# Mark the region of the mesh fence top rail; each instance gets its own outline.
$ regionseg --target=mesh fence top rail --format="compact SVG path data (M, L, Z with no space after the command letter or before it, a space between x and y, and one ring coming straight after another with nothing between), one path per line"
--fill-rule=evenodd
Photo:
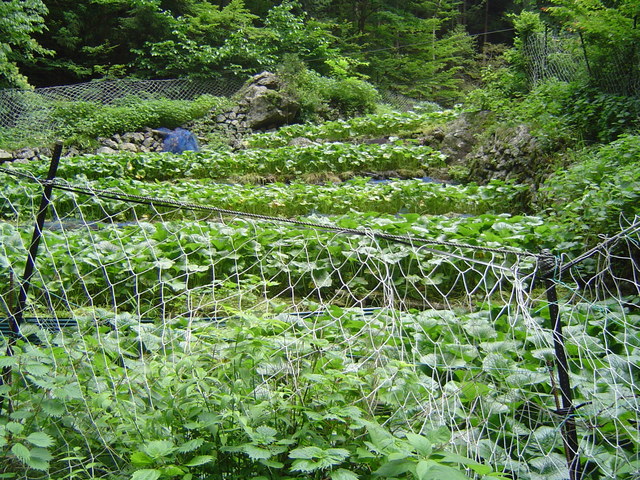
M48 476L61 477L71 469L84 472L76 478L130 478L133 472L158 477L168 463L196 478L232 478L248 474L272 478L309 478L295 462L302 455L321 454L309 442L333 459L318 470L326 478L340 469L362 478L373 478L375 459L417 454L405 443L419 435L429 440L436 459L457 458L467 477L480 480L491 470L513 480L569 479L563 432L568 421L575 423L583 472L595 478L633 479L638 471L638 425L640 421L640 219L634 219L575 264L567 259L534 253L444 241L437 236L388 235L367 224L342 229L329 218L312 222L243 214L213 207L92 189L79 182L56 180L35 266L20 333L11 355L0 356L4 366L11 365L11 376L4 375L2 414L23 426L5 447L9 461L1 464L1 473L17 472L34 457ZM0 190L0 311L10 316L29 247L43 182L2 169L0 177L13 188ZM555 365L553 318L543 279L555 285L576 409L563 411ZM31 456L21 459L13 451L15 442L29 446Z

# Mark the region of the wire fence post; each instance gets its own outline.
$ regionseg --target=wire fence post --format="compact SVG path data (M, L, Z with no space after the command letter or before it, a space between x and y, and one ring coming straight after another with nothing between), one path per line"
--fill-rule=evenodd
M19 334L19 327L22 322L31 278L34 272L35 262L37 255L47 211L50 203L53 187L53 180L55 179L62 151L62 142L58 141L55 145L53 151L48 173L46 178L33 232L22 281L20 285L17 301L14 311L9 316L9 322L11 333L9 340L9 346L13 345Z
M556 271L556 263L551 251L544 249L538 263L544 281L552 329L558 379L562 401L562 407L555 412L564 417L562 424L562 434L569 475L569 480L580 480L580 459L578 449L578 441L576 427L573 415L575 411L569 376L569 368L566 353L561 319L559 314L558 299L554 275Z
M23 320L23 314L26 307L26 301L30 285L30 281L34 271L35 263L47 211L49 206L53 188L53 181L56 175L62 151L62 142L58 141L54 147L50 164L43 191L25 267L22 283L21 282L16 304L12 312L12 305L8 304L8 320L10 331L7 341L6 356L13 356L13 348L20 333L20 325ZM0 376L0 385L9 385L11 381L12 367L5 365ZM8 391L0 399L0 413L4 408L6 399L8 411L12 409Z

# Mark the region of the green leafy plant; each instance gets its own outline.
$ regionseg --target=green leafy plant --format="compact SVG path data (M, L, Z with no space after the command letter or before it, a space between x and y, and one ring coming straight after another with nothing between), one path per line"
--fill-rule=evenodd
M640 132L640 101L637 97L608 94L590 87L579 87L572 90L571 95L563 104L565 114L570 125L578 130L586 142L599 142L604 143L611 142L625 133L632 134Z
M356 137L378 137L388 135L400 136L420 131L427 126L431 126L454 118L457 114L450 110L424 113L406 112L392 112L380 114L372 114L347 120L330 121L315 125L310 124L286 126L273 133L255 134L249 137L247 141L250 147L259 148L273 148L287 145L291 139L298 137L305 137L315 140L342 141Z
M163 181L183 178L238 179L245 175L270 176L284 180L298 177L305 174L324 173L334 175L348 173L350 177L362 172L383 171L406 171L421 176L432 167L442 166L444 159L443 155L430 147L398 144L371 145L367 144L325 143L306 146L287 146L269 150L253 149L236 152L225 151L211 152L206 151L196 152L187 151L182 154L156 153L135 154L129 153L102 155L87 155L64 159L58 170L58 177L70 179L78 175L91 179L110 177L119 178L133 178L146 181ZM13 165L16 170L42 175L47 171L47 162L43 160L25 165Z
M546 204L550 215L556 221L565 222L572 229L588 237L589 244L597 241L598 235L618 230L622 218L630 219L639 214L638 203L638 193L640 189L640 178L637 166L637 160L640 156L640 137L636 135L625 135L610 144L592 148L585 148L577 153L575 162L567 168L559 171L545 182L540 192L539 203Z

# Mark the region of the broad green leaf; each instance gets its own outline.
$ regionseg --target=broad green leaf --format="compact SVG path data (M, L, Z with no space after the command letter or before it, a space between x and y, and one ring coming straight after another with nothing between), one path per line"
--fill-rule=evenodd
M31 457L30 451L27 447L20 443L17 443L12 446L11 451L19 460L26 464Z
M164 258L156 261L154 264L155 267L161 270L169 269L170 268L174 265L174 261L170 259Z
M289 453L289 458L304 459L311 459L321 457L324 451L320 447L311 446L307 447L298 448L293 450Z
M243 450L250 458L255 460L258 459L266 459L271 458L272 454L270 450L263 448L251 444L243 445Z
M48 470L50 465L48 461L36 457L32 457L27 461L27 465L31 468L36 469L42 471L46 471Z
M340 461L345 459L349 457L350 453L348 450L340 448L330 448L325 451L325 456L333 459L340 460Z
M133 465L138 466L148 466L153 464L154 460L150 456L145 453L141 451L135 451L131 456L131 461Z
M215 460L215 457L214 457L210 455L199 455L201 456L196 456L184 464L186 466L192 467L209 463Z
M161 475L161 471L156 469L143 469L137 471L133 473L130 480L157 480Z
M53 456L49 450L45 448L35 447L31 449L30 454L32 459L34 458L48 462L52 460L53 460Z
M43 432L34 432L27 436L26 439L28 442L37 447L42 447L44 448L52 446L54 442L53 438L47 434Z
M256 433L262 437L270 439L275 439L275 435L277 434L277 430L271 427L264 425L260 426L256 428Z
M73 384L66 385L63 387L55 390L54 393L57 398L64 399L82 399L83 397L82 392L79 386L75 383Z
M373 473L377 476L390 477L396 477L401 475L409 471L411 471L414 466L414 461L406 459L401 460L397 460L385 463Z
M65 407L63 403L56 399L45 399L41 404L43 411L50 416L55 417L59 417L63 415L65 411Z
M24 425L20 423L14 422L9 422L5 425L5 429L11 433L17 435L21 434L24 429Z
M318 462L312 460L304 459L297 459L292 462L291 470L295 472L295 471L304 472L308 473L313 472L322 468Z
M416 466L416 475L418 479L419 480L421 480L426 477L427 473L431 466L432 462L430 461L424 460L420 460Z
M175 465L169 465L167 466L162 468L161 471L161 475L163 476L174 477L179 476L185 474L185 470Z
M203 445L204 441L202 438L196 438L186 442L176 449L177 452L183 453L187 453L192 451L198 448Z
M467 466L475 472L481 475L485 475L490 474L493 470L490 466L482 464L474 460L464 456L458 454L452 453L446 453L441 460L442 462L451 463L456 463Z
M30 363L25 366L26 371L32 375L41 376L47 375L51 371L51 367L45 364L39 363Z
M438 428L425 433L425 436L431 441L432 445L438 445L446 443L451 440L451 432L446 426L442 426Z
M331 480L358 480L358 475L353 472L349 470L341 468L331 472L330 476Z
M271 468L274 468L279 469L284 467L284 463L268 459L260 459L259 462L260 463Z
M431 460L427 460L425 461L421 461L416 468L416 472L419 480L469 480L469 477L461 471L457 469L443 465Z
M0 355L0 368L9 367L13 367L17 365L18 363L15 357L9 356Z
M176 450L174 446L173 442L166 440L157 440L146 443L143 448L143 451L153 459L160 459L168 456Z
M405 435L407 439L411 445L420 455L427 456L431 455L432 451L432 446L430 441L426 437L409 432Z

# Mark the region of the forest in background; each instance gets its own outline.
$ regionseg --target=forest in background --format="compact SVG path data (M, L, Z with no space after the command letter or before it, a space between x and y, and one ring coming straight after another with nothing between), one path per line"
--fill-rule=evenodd
M236 0L212 2L200 0L92 0L84 2L68 2L60 0L9 0L0 4L0 87L52 86L105 78L245 77L266 69L274 69L294 58L322 76L363 78L377 86L422 99L450 103L457 101L467 91L480 83L482 69L514 42L513 20L532 11L542 16L549 29L580 32L584 39L595 43L595 49L625 48L629 59L636 58L638 6L631 0L604 1L564 0L422 0L418 1L374 0L345 1L341 0L297 1Z

